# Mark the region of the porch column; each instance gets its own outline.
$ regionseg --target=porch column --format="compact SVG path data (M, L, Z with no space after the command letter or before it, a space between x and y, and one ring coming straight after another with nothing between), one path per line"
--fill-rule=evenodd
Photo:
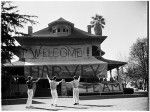
M112 71L110 69L110 78L112 78Z
M117 72L117 81L119 81L119 68L118 67L116 68Z
M118 74L117 79L120 84L121 82L121 80L119 72L119 67L115 68L117 69L117 76ZM123 73L123 69L122 67L122 71Z

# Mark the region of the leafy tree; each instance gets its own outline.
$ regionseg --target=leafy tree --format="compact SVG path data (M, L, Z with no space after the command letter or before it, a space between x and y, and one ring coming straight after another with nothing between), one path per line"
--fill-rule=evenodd
M137 67L134 66L131 66L128 64L126 68L126 76L129 77L130 80L130 82L138 82L139 78L140 78L140 74L137 72L138 69L137 69ZM136 88L137 86L135 85ZM135 84L137 84L135 83Z
M96 35L101 35L102 37L102 28L104 28L105 22L105 18L104 20L103 16L96 14L95 17L92 17L93 20L91 22L91 27L94 27L94 31Z
M137 79L141 78L144 79L145 83L145 87L147 85L148 87L148 43L147 38L143 38L141 39L137 39L136 44L135 42L131 48L130 55L130 60L129 58L130 64L130 65L128 69L128 73L132 72L131 73L129 76L132 78L136 78Z
M136 43L135 42L131 48L130 57L131 62L135 65L137 66L135 67L139 69L137 70L141 70L137 72L140 72L142 78L148 78L148 45L147 38L142 38L144 39L138 39Z
M1 4L1 30L2 28L1 33L1 38L2 36L1 41L2 45L1 50L2 60L2 64L7 63L5 62L10 62L12 58L12 57L16 51L15 39L14 39L13 35L27 35L21 32L19 32L18 28L24 28L24 24L30 23L33 24L38 23L32 19L38 16L23 15L19 14L19 10L17 10L17 6L14 6L12 2L8 1L2 1Z
M126 86L130 81L131 83L131 78L130 78L125 70L127 66L126 64L124 67L120 67L120 68L117 72L117 69L114 73L114 77L113 75L114 79L115 79L119 81L119 78L124 86L125 88ZM118 75L119 73L119 77Z
M15 71L14 72L14 68L4 67L3 64L7 62L11 62L11 60L13 56L18 50L19 46L18 48L15 44L15 40L13 36L18 35L26 35L27 37L27 34L25 34L19 31L19 28L24 28L24 25L28 23L34 24L38 23L32 19L38 16L23 15L18 13L20 12L17 10L17 6L14 6L12 2L8 1L2 1L1 4L1 48L2 72L2 89L2 97L11 95L11 89L12 91L11 84L13 80L13 76L12 76Z

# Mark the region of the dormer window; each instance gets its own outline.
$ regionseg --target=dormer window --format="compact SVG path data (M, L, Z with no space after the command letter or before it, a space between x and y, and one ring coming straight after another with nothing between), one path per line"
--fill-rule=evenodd
M63 29L63 32L66 32L66 29Z
M60 28L59 27L57 31L60 32Z
M56 25L52 27L51 34L52 32L53 36L67 36L71 34L71 27L67 25L65 25L59 24L61 25Z
M55 33L56 33L56 29L53 29L52 32Z
M73 32L74 28L74 24L62 18L59 18L59 19L53 22L48 24L50 33L53 34L51 35L55 37L64 36L68 36Z

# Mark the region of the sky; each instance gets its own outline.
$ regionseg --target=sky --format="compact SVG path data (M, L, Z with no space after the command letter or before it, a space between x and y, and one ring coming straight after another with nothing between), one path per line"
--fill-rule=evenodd
M104 36L108 36L104 41L101 46L102 50L105 52L104 58L114 60L127 61L128 57L129 57L130 47L136 42L137 38L143 38L147 37L147 2L141 1L14 1L16 2L12 2L17 6L18 6L19 12L22 14L35 15L39 17L36 19L39 23L37 25L33 25L33 32L40 30L48 26L49 23L58 19L61 17L73 23L74 23L75 27L76 27L82 30L87 31L87 25L89 25L91 20L93 20L90 18L96 14L102 15L105 19L106 24L104 29L103 30L103 34ZM25 26L25 28L21 30L25 33L27 33L27 26L31 24L29 24ZM93 30L92 33L94 33Z

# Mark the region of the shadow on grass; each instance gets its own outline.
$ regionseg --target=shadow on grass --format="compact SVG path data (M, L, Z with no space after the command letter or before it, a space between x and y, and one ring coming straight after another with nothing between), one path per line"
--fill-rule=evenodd
M99 95L95 96L86 96L80 97L80 100L93 100L106 99L111 99L124 98L129 98L142 97L148 97L148 95L146 93L142 94L138 93L140 94L136 93L138 94L126 94L112 95L103 95L99 96L101 95L97 96Z
M61 109L51 109L38 107L32 106L31 110L32 109L38 109L43 110L54 111L63 110Z
M26 104L27 100L28 99L16 99L12 100L2 100L2 105L13 105L22 104ZM40 102L32 100L32 104L45 104L42 102Z
M78 106L72 106L74 107L66 106L56 106L59 107L67 108L78 109L88 109L88 107L107 107L112 107L113 105L80 105ZM87 106L87 107L85 107L82 106ZM81 106L83 107L81 107L80 106Z
M83 105L81 106L85 106L96 107L112 107L114 105Z
M76 107L64 106L56 106L59 107L67 108L78 109L89 109L86 107L82 107L74 106Z

